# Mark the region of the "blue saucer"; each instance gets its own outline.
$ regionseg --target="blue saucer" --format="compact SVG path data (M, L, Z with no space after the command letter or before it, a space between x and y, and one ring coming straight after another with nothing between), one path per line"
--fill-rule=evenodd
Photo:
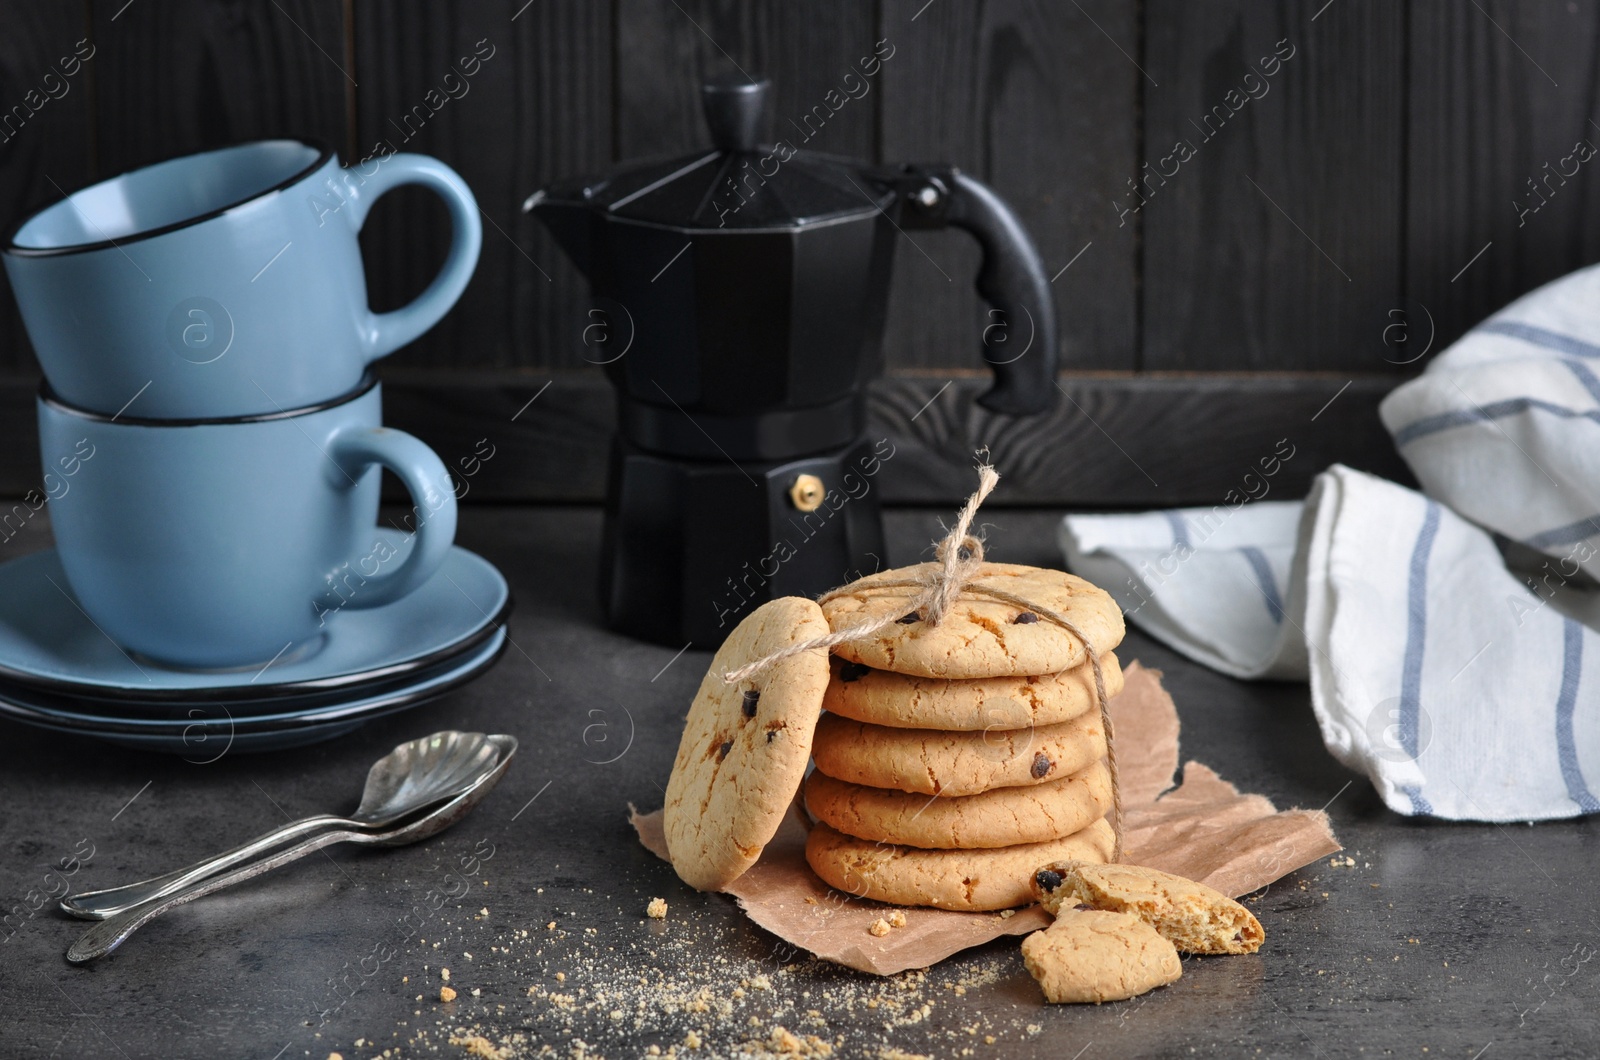
M349 733L369 720L412 707L466 683L492 666L507 645L507 634L499 628L480 647L455 660L434 666L398 688L363 697L358 693L345 701L272 715L233 717L224 704L190 708L185 717L157 718L110 716L64 710L31 702L28 691L9 686L0 687L0 716L53 732L94 737L124 747L183 755L195 761L212 761L227 753L268 751L306 745Z
M173 669L127 654L100 631L73 599L54 549L36 553L0 565L0 683L13 691L29 690L140 709L155 704L250 701L343 692L360 696L376 682L395 680L403 684L434 666L457 657L473 638L485 638L501 624L511 596L504 578L490 562L456 546L424 587L394 603L373 609L343 611L330 617L323 646L304 657L280 660L258 668L224 673ZM398 549L405 537L400 532L381 528L377 533Z

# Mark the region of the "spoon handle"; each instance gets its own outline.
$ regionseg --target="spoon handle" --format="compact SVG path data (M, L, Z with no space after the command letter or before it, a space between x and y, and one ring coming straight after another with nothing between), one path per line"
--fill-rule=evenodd
M177 906L249 879L327 846L343 842L373 842L375 833L336 829L324 831L253 862L223 873L209 877L159 899L135 906L101 920L83 933L70 947L66 956L70 963L82 963L107 955L146 923Z
M121 886L65 896L58 903L62 911L78 919L103 920L131 908L176 892L188 885L252 860L274 847L330 827L359 828L361 824L344 818L324 814L308 817L282 825L240 846L163 875Z

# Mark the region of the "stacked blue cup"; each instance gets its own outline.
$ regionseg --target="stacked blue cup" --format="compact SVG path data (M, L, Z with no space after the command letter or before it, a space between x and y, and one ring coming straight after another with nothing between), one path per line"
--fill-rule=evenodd
M306 142L277 139L164 161L82 190L24 220L3 247L4 264L44 374L38 406L42 461L49 476L72 468L74 487L50 503L57 550L73 595L96 625L121 646L163 664L189 668L230 669L261 665L293 644L312 651L329 612L389 604L424 584L450 550L456 522L455 495L443 461L415 437L382 427L381 390L369 365L419 336L453 307L471 277L481 246L481 224L474 196L454 170L427 156L396 153L345 169L333 153ZM453 235L446 261L428 288L406 307L380 315L369 310L358 234L375 199L403 184L423 184L449 207ZM408 544L396 549L375 534L381 467L392 470L411 494L416 524Z

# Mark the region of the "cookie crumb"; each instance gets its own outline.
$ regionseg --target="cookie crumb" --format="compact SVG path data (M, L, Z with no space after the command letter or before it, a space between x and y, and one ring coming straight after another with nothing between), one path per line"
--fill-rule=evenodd
M884 918L878 918L868 927L868 932L872 935L878 937L886 936L892 930L890 925Z
M566 980L566 976L564 972L559 971L555 973L555 977L558 982L563 982Z
M668 908L667 902L663 899L658 897L653 897L648 904L646 911L647 916L654 919L665 919Z
M699 1034L693 1030L689 1030L686 1034L683 1043L685 1048L690 1049L700 1049L703 1043Z
M440 968L440 977L442 981L447 982L451 979L451 974L449 968Z
M904 911L896 909L890 912L887 918L889 925L894 928L901 928L907 926L907 919Z
M452 988L448 986L442 986L439 992L439 1000L443 1003L453 1002L457 996L457 992Z
M450 1044L460 1047L469 1055L484 1060L504 1060L507 1052L496 1047L486 1038L480 1035L452 1036L449 1040Z
M555 921L554 920L547 922L546 929L549 930L554 930L557 926Z
M1004 909L999 912L1000 919L1008 919L1016 914L1016 909Z

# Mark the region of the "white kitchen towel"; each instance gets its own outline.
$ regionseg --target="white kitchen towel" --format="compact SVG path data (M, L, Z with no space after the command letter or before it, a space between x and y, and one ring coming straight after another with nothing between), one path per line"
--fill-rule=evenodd
M1535 820L1600 811L1600 644L1560 597L1588 595L1574 585L1545 597L1507 569L1490 535L1437 502L1404 487L1337 465L1319 476L1305 504L1269 502L1136 515L1067 516L1060 533L1070 568L1111 590L1136 624L1191 657L1238 676L1310 677L1313 705L1326 745L1337 758L1369 776L1387 805L1399 813L1494 821Z
M1302 502L1255 501L1235 492L1226 503L1211 507L1122 515L1068 516L1058 534L1069 569L1110 592L1130 619L1155 638L1206 665L1234 677L1307 679L1305 641L1296 621L1284 621L1287 609L1303 610L1303 601L1290 599L1297 587L1291 575Z
M1426 494L1481 525L1554 559L1537 574L1541 580L1552 570L1564 581L1580 568L1590 577L1600 575L1600 343L1600 266L1591 266L1543 286L1490 317L1430 362L1423 374L1393 391L1380 406L1381 417Z

